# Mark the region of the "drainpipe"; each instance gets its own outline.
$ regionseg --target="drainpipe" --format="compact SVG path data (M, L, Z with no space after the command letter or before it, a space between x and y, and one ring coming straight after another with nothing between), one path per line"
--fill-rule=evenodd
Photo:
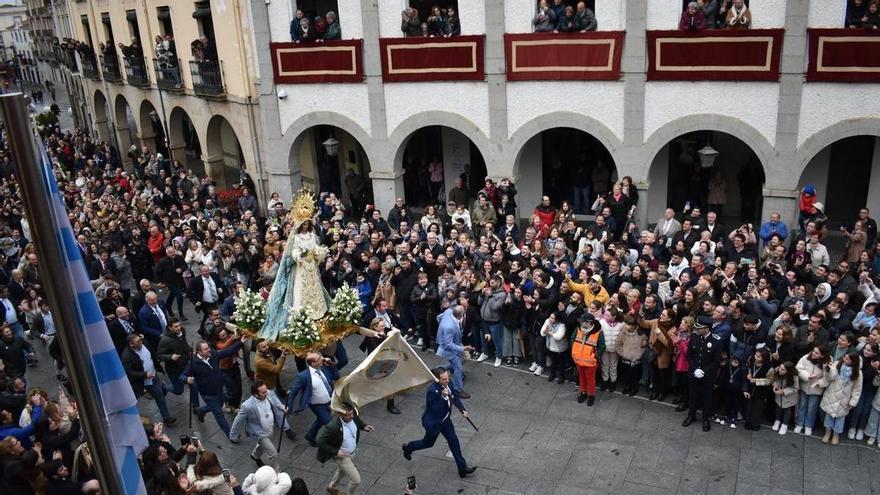
M245 78L245 86L247 89L247 100L246 105L248 113L248 119L250 131L255 157L255 169L257 176L256 186L258 190L257 195L262 201L266 201L268 198L265 191L265 183L263 179L262 161L260 144L258 139L254 112L253 94L255 90L251 77L247 59L245 56L243 34L242 36L241 7L240 0L234 0L234 12L235 16L234 20L238 29L237 28L239 51L239 58L245 65L243 73ZM260 203L258 209L263 210L263 204Z

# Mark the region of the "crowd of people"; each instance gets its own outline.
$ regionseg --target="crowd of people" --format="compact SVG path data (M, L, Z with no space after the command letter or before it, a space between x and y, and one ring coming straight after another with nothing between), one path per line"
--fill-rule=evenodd
M707 29L751 29L752 14L749 9L747 0L697 0L688 2L682 13L679 23L679 29L683 31L695 32Z
M455 11L455 6L440 7L439 5L435 5L430 8L430 13L423 22L421 19L418 10L413 7L408 7L403 10L401 14L401 30L405 37L446 37L457 36L461 34L461 27L460 20Z
M303 9L297 9L294 17L290 23L290 32L291 40L296 43L302 43L319 42L337 40L341 39L342 35L341 28L336 13L331 10L327 11L323 16L319 15L308 15Z
M586 5L583 1L578 2L575 7L568 5L562 0L552 0L552 7L549 0L540 0L537 11L532 20L534 32L551 32L555 33L584 32L596 31L597 27L596 15Z
M850 0L847 7L845 28L858 29L877 30L880 26L880 6L876 0Z

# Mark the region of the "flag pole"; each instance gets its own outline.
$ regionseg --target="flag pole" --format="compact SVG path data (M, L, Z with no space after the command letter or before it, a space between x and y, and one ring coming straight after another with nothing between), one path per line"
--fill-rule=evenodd
M109 436L109 424L104 413L93 368L89 350L82 333L76 330L80 326L77 314L72 310L76 306L69 301L75 297L76 291L68 277L58 276L43 284L55 321L59 323L58 332L64 335L59 343L65 360L68 364L69 377L79 402L80 417L91 451L102 493L113 494L125 494ZM41 268L48 274L60 274L65 272L66 266L60 251L52 248L56 243L56 233L51 223L46 221L50 217L50 203L45 196L40 164L37 159L29 113L22 93L0 95L0 113L4 118L10 148L13 154L16 166L16 175L22 191L27 217Z

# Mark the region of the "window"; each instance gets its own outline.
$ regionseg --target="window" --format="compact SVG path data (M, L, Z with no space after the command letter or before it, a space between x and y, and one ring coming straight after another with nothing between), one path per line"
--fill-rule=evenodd
M333 11L337 16L339 15L338 2L337 0L297 0L296 3L297 10L302 10L306 16L312 19L317 16L324 16L329 11Z
M173 35L173 25L172 27L170 8L166 6L161 7L157 7L157 17L159 21L160 25L161 34L166 35L170 34Z
M452 7L458 13L458 0L410 0L410 6L414 8L418 11L420 19L424 22L431 16L431 11L434 6L440 7L442 11L450 7Z
M92 37L91 35L88 16L86 15L81 15L81 20L82 28L86 38L86 43L91 47L93 47Z
M140 34L136 10L127 10L126 13L126 20L127 20L132 40L137 39L140 43Z
M193 12L193 16L197 21L199 29L200 35L205 37L212 41L215 41L215 35L213 27L213 23L210 2L205 1L195 3L195 11Z
M111 19L110 14L105 12L101 14L102 21L105 31L105 37L107 41L107 45L111 46L115 46L115 42L112 27Z

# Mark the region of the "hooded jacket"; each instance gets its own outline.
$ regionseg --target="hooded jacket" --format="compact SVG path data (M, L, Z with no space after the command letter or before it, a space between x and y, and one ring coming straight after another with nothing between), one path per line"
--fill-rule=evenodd
M284 495L290 490L292 483L290 476L286 473L277 474L271 466L264 466L259 468L256 472L248 475L245 479L241 486L243 495Z

